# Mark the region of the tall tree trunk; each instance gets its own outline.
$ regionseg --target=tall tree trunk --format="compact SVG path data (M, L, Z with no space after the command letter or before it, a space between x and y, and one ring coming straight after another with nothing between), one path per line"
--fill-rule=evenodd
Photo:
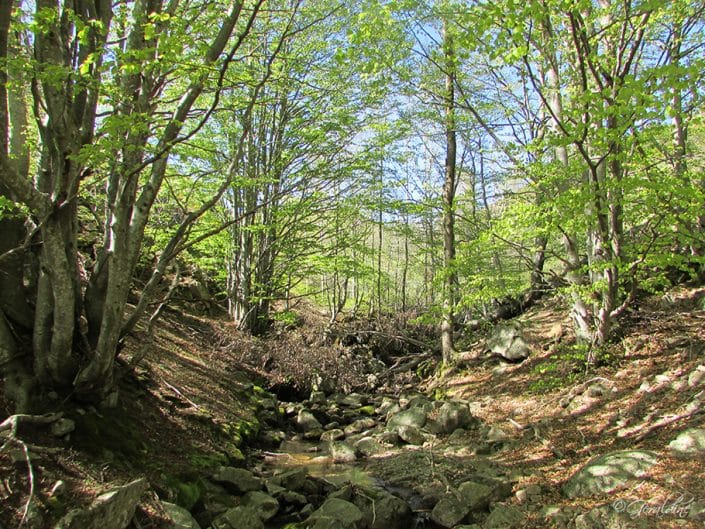
M456 175L457 137L455 114L455 61L453 40L445 23L443 39L445 76L445 95L444 99L445 113L445 127L446 145L445 172L443 188L443 241L444 253L443 310L441 326L441 343L443 362L447 364L453 363L456 352L454 343L455 309L457 294L457 274L455 266L455 234L454 230Z

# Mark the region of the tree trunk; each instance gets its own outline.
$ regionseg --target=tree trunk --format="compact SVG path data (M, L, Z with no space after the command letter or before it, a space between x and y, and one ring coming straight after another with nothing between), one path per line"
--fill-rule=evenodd
M456 174L457 140L455 117L455 61L453 40L445 23L443 41L445 63L445 127L446 145L445 172L443 190L443 217L444 279L443 311L441 327L441 347L444 364L451 364L455 359L454 331L455 323L455 306L457 295L457 273L455 269L455 234L454 229Z

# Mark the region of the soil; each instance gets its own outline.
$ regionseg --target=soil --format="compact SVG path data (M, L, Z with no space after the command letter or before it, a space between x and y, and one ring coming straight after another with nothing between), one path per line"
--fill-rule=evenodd
M390 370L378 374L382 391L390 393L419 387L436 397L461 398L472 402L473 413L488 425L500 428L511 437L501 450L481 457L511 470L516 477L515 491L535 483L541 487L540 495L528 507L527 527L546 527L538 509L548 504L583 511L621 499L637 500L657 510L641 510L650 527L703 527L703 522L682 519L667 510L681 498L705 503L704 462L700 460L672 457L666 445L684 429L705 426L702 406L692 406L703 394L703 386L688 387L687 378L705 362L705 288L678 288L664 295L647 298L621 319L617 339L586 369L583 352L573 344L567 307L555 299L546 300L518 318L532 349L529 359L517 365L504 365L483 355L483 335L469 335L470 344L454 369L419 380L418 376L431 371L437 356L422 364L410 362L411 371ZM261 446L273 425L261 425L256 418L263 387L291 399L304 397L318 377L332 379L342 391L363 391L368 386L369 349L394 351L383 358L387 366L399 366L422 352L417 348L423 332L417 329L411 340L404 341L404 329L387 329L377 323L363 347L345 339L345 333L332 334L325 317L308 306L295 323L278 324L267 337L255 338L242 334L229 321L175 309L167 310L158 328L155 342L146 359L121 379L118 407L101 409L55 396L40 403L38 413L60 410L78 426L67 438L55 438L41 425L22 428L19 437L29 448L29 458L16 443L0 449L0 528L18 528L28 504L41 513L41 527L51 527L69 507L84 505L102 491L144 475L152 486L131 525L132 529L169 527L157 498L175 501L188 494L188 486L211 467L233 461L239 449ZM607 496L573 501L561 496L560 486L593 456L625 448L654 449L659 455L659 464L638 486ZM390 482L426 483L430 488L458 483L482 459L476 454L448 453L443 440L435 445L375 463L375 474ZM122 354L127 364L147 340L144 330L134 333ZM588 398L578 390L599 382L608 390L597 398ZM13 412L0 387L0 422ZM60 479L67 490L60 496L51 492ZM353 335L368 323L357 322Z

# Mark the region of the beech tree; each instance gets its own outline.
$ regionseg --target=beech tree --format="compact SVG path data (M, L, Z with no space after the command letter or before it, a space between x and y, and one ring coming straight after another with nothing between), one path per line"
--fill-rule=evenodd
M24 353L15 338L31 334L31 355L13 363L15 372L27 370L45 387L70 389L88 398L100 399L112 390L117 357L127 321L133 325L137 314L126 314L128 296L150 214L160 192L174 148L197 133L217 106L227 71L240 57L264 2L213 2L141 0L114 5L103 0L62 3L40 0L33 4L17 2L10 17L4 15L0 43L0 70L20 97L13 99L4 90L0 110L1 137L7 139L37 131L37 145L28 164L19 144L3 141L0 162L2 195L27 211L26 244L8 251L22 260L24 274L10 267L12 281L22 287L15 301L31 313L31 321L8 306L3 297L2 363ZM100 236L87 259L78 246L79 216L86 192L103 192L97 196ZM209 207L204 203L201 208L187 213L163 261L173 257L189 226ZM18 224L5 214L2 227L5 234ZM24 46L32 47L33 61L27 53L13 51ZM28 106L11 111L7 106L14 101ZM33 127L22 122L32 109ZM158 282L166 266L164 261L155 276ZM146 302L139 302L136 310L144 310Z

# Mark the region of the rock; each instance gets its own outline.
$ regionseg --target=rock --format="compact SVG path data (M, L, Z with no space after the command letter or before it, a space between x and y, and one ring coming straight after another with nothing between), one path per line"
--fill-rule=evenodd
M439 500L433 509L431 515L431 520L440 526L450 528L455 526L459 523L470 513L470 509L465 502L460 500L454 495L449 495Z
M380 433L377 437L380 443L391 445L397 445L400 441L398 433L395 431L388 431Z
M698 501L691 501L688 513L688 518L699 521L705 522L705 499L702 499Z
M500 428L496 426L491 426L486 436L487 442L494 443L504 442L509 441L510 437L505 431Z
M341 405L350 408L359 408L366 404L365 398L361 395L357 393L351 393L347 395L341 396L336 401Z
M148 484L146 480L142 478L122 486L112 489L98 496L87 509L76 509L71 511L58 522L54 529L125 529L130 523L133 517L138 503L142 495L146 491Z
M367 457L381 453L383 451L383 447L372 437L363 437L357 441L354 445L355 450L356 450L364 456Z
M203 480L203 490L200 497L200 501L203 505L205 516L199 516L199 521L202 526L210 525L214 518L232 508L236 506L235 498L227 492L225 488L218 485L207 480ZM194 502L188 502L193 504Z
M411 426L420 429L425 425L427 418L427 414L421 407L415 407L395 414L387 421L387 429L397 431L400 426Z
M305 486L308 476L308 470L302 467L283 472L273 477L271 480L274 484L278 485L292 491L300 492Z
M623 486L636 479L643 478L647 472L657 461L657 454L649 451L629 450L624 450L609 453L591 460L565 483L562 489L564 495L569 498L576 498L611 492Z
M466 403L452 402L446 402L427 419L426 427L431 433L440 434L450 434L459 428L464 428L470 425L473 419L469 408Z
M544 507L539 514L542 519L546 522L546 526L561 529L565 529L572 520L574 515L572 513L569 509L563 510L557 505L550 505Z
M67 418L61 418L51 424L51 432L54 436L59 437L63 437L74 431L76 427L75 421Z
M674 453L678 455L690 456L691 455L705 454L705 429L698 429L692 428L682 432L672 441L668 445L669 449Z
M376 427L377 423L374 419L370 418L365 418L356 420L344 428L344 432L346 436L350 436L364 431Z
M574 519L574 529L647 529L650 525L648 518L639 516L637 511L631 514L626 511L620 511L617 501L615 503L594 508L586 513L580 514ZM631 503L625 500L624 505L628 507Z
M271 496L261 491L252 491L245 494L240 500L241 506L246 507L255 512L259 515L260 519L264 522L268 521L276 515L279 509L279 502Z
M308 400L312 403L322 404L326 402L327 398L325 392L321 391L312 391Z
M395 496L386 492L378 492L373 499L366 495L359 495L355 497L354 503L362 512L365 519L365 526L371 529L406 529L413 527L412 510L406 502Z
M319 431L323 429L321 424L311 412L302 408L298 413L295 422L298 430L304 433L307 433Z
M343 430L336 428L323 432L320 437L320 442L328 442L340 440L345 438L345 433Z
M357 459L355 449L348 444L344 442L332 442L330 445L330 454L332 458L335 463L349 463L353 462Z
M401 439L409 444L414 445L421 445L425 442L425 438L418 428L410 425L401 425L396 428L397 433Z
M512 506L499 504L495 506L483 525L483 529L510 529L523 527L525 521L525 515L518 509Z
M173 524L173 529L201 529L199 524L193 517L189 511L184 508L172 503L162 501L161 503L164 510L167 514Z
M364 519L363 514L358 507L347 501L336 498L332 498L325 501L320 508L313 512L305 522L307 528L314 529L362 529L364 526Z
M232 467L220 467L212 477L213 481L222 485L228 490L236 494L243 494L247 492L261 490L263 485L262 480L254 475L249 471L245 469Z
M469 512L473 512L486 509L488 506L494 492L492 488L484 484L472 481L467 481L460 484L458 488L459 493L463 499L463 504L467 507Z
M390 410L396 406L398 407L397 403L394 399L384 396L380 403L374 411L379 415L383 415L387 414Z
M692 371L688 377L688 386L693 388L705 383L705 365L700 365Z
M240 506L230 509L215 519L212 524L211 529L264 529L264 525L257 512L245 507Z
M523 360L529 356L529 347L518 324L514 323L499 324L493 329L492 333L487 342L487 347L492 353L510 361L514 362Z

